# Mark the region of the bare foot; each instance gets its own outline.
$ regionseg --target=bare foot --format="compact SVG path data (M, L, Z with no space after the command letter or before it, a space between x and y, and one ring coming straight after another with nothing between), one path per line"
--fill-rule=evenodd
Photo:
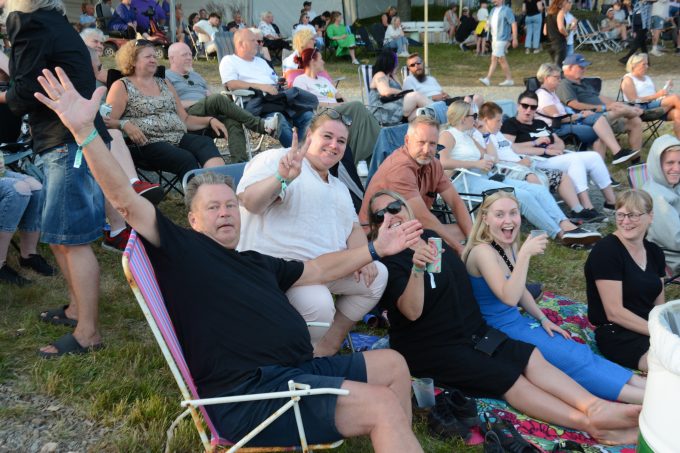
M635 427L633 428L605 430L599 430L587 431L591 436L596 439L598 443L608 445L637 444L639 429Z
M590 424L594 430L605 430L638 427L638 420L642 407L642 405L616 403L598 399L585 411Z

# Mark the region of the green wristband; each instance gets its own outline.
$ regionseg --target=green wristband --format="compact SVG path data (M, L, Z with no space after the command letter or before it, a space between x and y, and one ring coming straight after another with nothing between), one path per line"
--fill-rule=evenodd
M540 317L539 317L537 321L540 323L544 322L543 321L548 319L547 316L543 315Z
M78 144L78 146L75 157L73 167L76 168L80 168L82 161L82 149L87 146L99 135L97 130L95 127L92 131L81 144Z
M417 274L421 274L425 272L425 268L420 268L418 267L414 264L412 267L412 272L416 273Z
M288 186L289 182L279 174L278 170L277 170L274 176L280 183L281 185L281 190L279 194L279 198L283 198L285 192Z

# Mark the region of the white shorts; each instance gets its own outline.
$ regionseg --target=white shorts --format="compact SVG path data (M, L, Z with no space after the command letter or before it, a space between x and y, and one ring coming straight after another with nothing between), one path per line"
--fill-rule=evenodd
M492 50L491 55L495 57L505 57L506 53L506 49L508 44L508 41L493 41L492 44Z

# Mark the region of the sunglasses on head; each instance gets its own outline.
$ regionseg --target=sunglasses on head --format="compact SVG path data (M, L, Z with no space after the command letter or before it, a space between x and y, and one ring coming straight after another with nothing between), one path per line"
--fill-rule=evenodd
M535 105L533 104L519 103L520 106L525 109L529 109L533 111L537 110L538 106L537 104Z
M412 63L407 66L411 67L420 66L424 63L422 61L418 61L413 63Z
M149 46L153 46L153 44L151 42L151 41L144 39L139 39L135 41L135 47Z
M495 188L482 191L482 195L484 199L485 198L494 194L498 192L502 192L514 194L515 192L513 187L502 187L498 188Z
M182 76L187 82L190 86L194 86L195 84L195 82L194 81L189 79L189 74L187 74Z
M342 122L345 126L350 127L352 124L352 119L348 116L341 114L336 110L332 108L327 107L327 108L322 109L317 113L317 117L324 115L333 120L338 120Z
M377 211L372 214L374 222L377 224L383 224L385 215L386 212L392 215L395 215L399 213L404 205L402 201L396 200L387 205L386 207L382 209Z

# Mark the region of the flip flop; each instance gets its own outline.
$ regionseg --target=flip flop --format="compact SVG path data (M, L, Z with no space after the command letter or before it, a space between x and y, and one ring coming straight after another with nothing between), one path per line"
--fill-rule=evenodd
M517 431L513 425L498 417L493 423L490 419L490 414L486 412L483 419L482 430L486 434L492 432L496 434L504 451L508 453L541 453L539 449L524 439Z
M41 321L55 325L63 325L76 328L78 321L74 319L67 317L65 311L70 305L64 305L64 306L57 308L47 310L40 313L39 318Z
M504 453L503 446L502 448L501 442L497 434L493 431L488 431L484 438L484 444L483 449L484 453Z
M90 353L101 349L105 346L102 343L86 347L81 346L72 334L69 333L59 338L51 344L58 351L53 353L49 352L37 351L40 357L47 359L59 357L70 354L76 355Z

